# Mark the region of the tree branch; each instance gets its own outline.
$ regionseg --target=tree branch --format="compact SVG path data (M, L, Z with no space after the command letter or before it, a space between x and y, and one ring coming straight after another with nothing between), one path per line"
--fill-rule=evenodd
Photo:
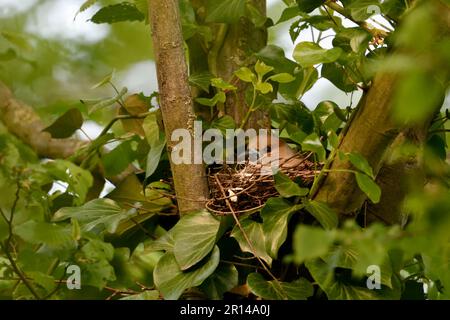
M178 129L188 130L192 143L196 134L203 134L194 132L194 126L195 116L189 83L187 65L185 59L184 44L181 26L180 14L177 0L149 0L149 13L157 70L160 98L160 103L167 141L169 156L176 143L171 140L172 133ZM171 166L180 214L203 209L208 195L208 189L205 171L202 164L195 164L191 156L191 164L181 164L175 165L171 160ZM190 150L194 150L193 142Z
M47 132L43 132L45 125L33 109L24 103L16 99L8 88L0 81L0 119L11 133L15 135L25 143L35 150L40 157L49 158L67 158L86 143L82 141L74 139L55 139Z

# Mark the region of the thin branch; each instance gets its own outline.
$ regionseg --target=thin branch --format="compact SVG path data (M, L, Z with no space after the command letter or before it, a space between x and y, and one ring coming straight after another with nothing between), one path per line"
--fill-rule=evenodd
M0 248L1 247L10 263L13 270L28 289L31 293L37 300L41 300L40 296L38 294L35 290L34 288L28 280L25 274L23 273L15 262L15 261L8 249L7 250L6 245L0 244Z
M256 251L251 241L242 226L229 200L230 199L225 199L227 206L228 206L237 225L244 237L244 238L249 246L252 253L256 258L263 268L269 275L274 281L279 282L279 281L272 273L261 259L256 253ZM216 175L214 176L223 196L224 197L226 197L226 194L220 181L216 173ZM281 292L284 297L286 295L282 292Z
M440 133L450 133L450 129L439 129L435 130L429 131L430 136L431 134Z
M380 36L384 38L388 36L389 33L384 30L378 29L372 26L368 23L365 21L359 21L355 20L347 10L332 0L328 0L325 4L327 6L331 9L337 12L349 20L353 22L373 35L373 36L378 37Z

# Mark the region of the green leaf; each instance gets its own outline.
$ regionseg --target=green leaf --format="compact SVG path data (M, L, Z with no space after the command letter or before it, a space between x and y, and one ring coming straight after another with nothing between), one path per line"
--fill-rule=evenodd
M174 234L173 234L175 242L174 251L175 258L182 271L188 269L200 261L211 252L215 244L220 222L207 211L200 211L185 215L176 225L174 228Z
M378 8L380 13L381 13L381 5L379 0L359 0L357 1L352 1L346 8L351 11L350 12L352 17L357 21L363 21L367 19L375 13L369 9L374 8L372 9Z
M158 166L163 152L166 144L166 140L162 140L159 144L152 146L147 156L146 171L146 179L150 177L156 170Z
M159 292L156 290L148 290L141 293L127 296L124 297L119 299L120 300L159 300Z
M320 139L316 133L313 133L305 138L301 144L303 152L304 151L310 151L314 152L317 156L319 161L324 161L326 157L326 153L324 148L320 140Z
M31 271L32 272L27 272L27 276L29 276L32 280L33 278L33 283L37 288L40 292L42 290L44 294L48 294L53 291L56 287L57 283L56 279L49 275L41 272Z
M302 188L288 177L287 175L280 171L278 173L274 175L275 185L276 190L277 190L282 197L288 198L294 196L298 196L302 197L307 195L309 193L309 189L305 188Z
M33 220L29 220L22 224L15 227L14 229L14 233L24 240L32 244L45 244L51 247L57 248L66 247L75 247L75 242L71 234L71 228L64 227L53 223L39 222Z
M307 13L309 13L313 11L315 9L319 7L324 3L325 3L325 0L297 0L298 8L299 6L300 11Z
M240 247L243 252L248 252L254 254L271 265L272 259L266 249L265 242L266 244L266 238L263 229L263 224L253 221L248 218L244 218L240 223L252 246L249 245L245 237L238 226L234 227L231 233L231 237L235 238L239 244Z
M262 79L267 73L271 72L274 68L271 66L266 65L265 63L259 60L258 60L255 65L255 70L259 78Z
M245 82L255 82L256 80L256 76L249 68L245 67L241 67L241 68L236 71L235 70L235 75L241 80Z
M211 81L212 86L213 86L224 91L233 91L237 89L235 86L230 84L231 83L226 82L221 78L212 78Z
M207 72L203 72L201 73L193 74L189 76L189 82L190 84L199 88L208 93L209 93L209 89L213 76L211 73Z
M226 115L216 119L215 118L211 124L211 128L213 128L221 130L222 133L225 134L227 129L234 129L236 128L236 124L234 120L231 116L227 115Z
M4 218L0 219L0 241L6 240L8 238L9 234L9 227Z
M257 273L253 273L247 276L247 283L251 291L256 295L264 299L271 300L305 300L309 297L313 295L314 290L312 284L304 278L299 279L289 283L285 282L279 282L274 280L270 281L266 281L261 274Z
M6 51L0 52L0 61L9 61L14 59L18 57L18 56L15 50L11 48L8 48Z
M56 180L60 180L68 183L68 187L67 191L75 193L78 197L75 198L74 203L77 205L84 203L88 192L93 183L93 178L90 172L81 168L74 164L68 161L58 159L44 164L44 169L46 169L46 173L52 178Z
M91 239L81 248L84 258L91 260L99 261L102 260L111 261L114 256L114 247L109 243L104 242L98 239Z
M52 123L53 124L42 130L49 133L50 133L52 137L58 139L62 139L67 138L73 135L76 131L82 127L83 122L83 118L81 112L76 108L72 108L66 112Z
M334 149L338 149L339 139L337 135L334 131L330 130L328 133L328 139L329 145Z
M266 94L270 92L273 92L273 87L270 83L264 82L260 82L256 84L255 88L256 90L261 92L262 94Z
M327 295L328 299L333 300L372 300L377 299L376 292L378 290L370 290L366 287L362 287L349 285L335 279L333 268L330 268L326 263L319 259L312 261L306 262L306 266L314 279L320 287Z
M432 114L438 105L442 105L444 97L445 97L444 88L438 81L434 75L423 72L411 72L404 76L398 85L394 99L394 106L393 115L395 119L401 123L415 124L420 123L430 115Z
M33 48L30 43L27 36L21 33L4 30L0 31L0 35L12 44L17 47L23 50L27 51L31 51L34 49Z
M306 210L318 220L322 226L326 229L333 229L337 227L338 223L338 218L336 213L324 203L314 200L308 200L304 201Z
M62 221L73 218L79 222L83 231L92 231L96 230L101 232L105 230L110 233L114 233L121 222L130 218L131 217L136 215L136 210L131 210L127 211L123 209L114 201L110 199L101 198L92 200L80 207L67 207L59 209L54 215L53 221Z
M381 195L381 188L375 183L373 179L365 174L364 174L357 172L355 174L358 185L360 188L368 197L373 203L377 203L380 201Z
M336 61L340 57L343 52L341 48L325 49L321 48L318 44L311 42L301 42L295 47L293 55L294 59L303 67L310 67L322 63L330 63Z
M294 6L290 6L284 9L280 17L276 23L274 24L277 25L281 23L292 19L298 16L300 12L299 7L298 5L292 5Z
M164 150L166 144L166 140L165 135L160 129L158 125L157 113L152 113L144 119L143 127L147 141L150 147L150 150L147 156L146 175L146 179L150 177L156 170L160 161L162 153Z
M174 248L175 244L174 235L174 229L171 229L154 241L151 242L147 245L146 246L145 250L148 251L164 251L173 253Z
M293 61L286 58L285 54L283 49L277 46L273 45L268 45L262 49L257 53L255 54L258 59L262 61L266 64L274 67L274 72L279 73L286 73L293 74L295 70L299 65Z
M246 14L246 0L229 0L225 1L219 0L207 0L207 13L206 22L227 23L233 24L238 22L240 18Z
M304 205L293 205L284 199L280 198L270 198L261 211L261 216L263 220L263 232L265 236L265 246L268 253L272 258L276 259L277 257L278 251L281 246L286 240L287 236L288 224L292 214L302 209Z
M97 111L102 109L113 105L122 99L124 95L128 92L128 89L124 87L117 95L111 98L106 99L92 105L89 109L89 114L95 113Z
M313 112L314 117L320 121L316 121L318 126L323 130L328 131L337 131L341 126L343 121L346 120L344 115L342 111L337 104L331 101L321 101L317 106ZM319 125L322 124L322 126Z
M111 82L113 77L114 77L115 71L114 69L112 72L107 75L99 82L93 86L92 87L91 89L96 89L105 85Z
M352 153L348 153L346 154L351 163L359 170L361 171L373 179L375 177L374 176L372 168L366 159L361 155L358 153L354 152Z
M274 81L280 83L289 83L295 80L295 77L288 73L280 73L269 77L268 80Z
M264 10L264 14L263 14L260 9L256 7L253 3L249 2L246 2L246 17L258 28L263 28L267 20L267 18Z
M102 8L89 20L97 24L105 23L109 23L109 24L126 21L141 21L145 20L145 15L137 8L135 4L128 2L123 2L121 3L107 6Z
M118 174L122 172L136 159L138 155L137 150L136 151L138 142L134 140L128 140L123 142L115 148L109 152L102 156L102 161L106 175L110 177Z
M360 27L353 28L343 28L338 31L335 37L332 42L335 47L340 47L345 51L349 53L354 52L358 54L363 55L367 49L372 36L368 31Z
M338 63L334 62L335 63L329 63L323 64L321 71L321 76L327 79L339 89L345 92L351 92L356 90L357 86L355 82L349 77L348 73L344 67Z
M84 263L80 265L81 269L81 282L83 286L92 286L97 288L101 290L106 286L108 282L115 281L116 279L114 269L107 260L104 259L89 263Z
M94 5L98 0L86 0L80 7L76 14L74 19L76 18L78 14L83 12L85 11Z
M294 259L295 263L300 264L306 261L317 258L321 257L327 253L333 243L334 239L334 235L328 231L323 229L304 225L299 225L295 231L293 239L293 243Z
M215 271L219 264L220 254L219 248L215 246L214 250L203 264L190 271L182 271L177 263L173 253L166 253L158 262L154 270L153 276L155 285L162 295L165 300L175 300L179 298L185 289L198 286L200 285Z
M134 3L137 9L144 15L147 22L148 22L148 14L149 10L148 5L148 0L133 0Z
M172 202L169 197L163 197L161 192L155 189L161 189L160 186L156 187L147 187L144 194L142 183L139 180L136 175L130 175L111 192L106 197L120 203L122 207L131 209L137 202L140 206L139 211L150 213L160 212L168 207L172 206ZM144 214L140 214L140 215L134 219L139 221ZM136 226L133 222L131 226ZM122 226L118 229L122 229Z
M222 91L220 91L211 98L210 99L206 98L196 98L195 101L200 104L203 105L207 106L212 107L216 106L218 103L225 103L226 99L226 94Z
M220 264L213 274L205 280L201 286L202 291L203 291L207 294L208 298L215 300L219 300L223 299L223 293L227 292L238 285L238 272L235 266L231 264Z

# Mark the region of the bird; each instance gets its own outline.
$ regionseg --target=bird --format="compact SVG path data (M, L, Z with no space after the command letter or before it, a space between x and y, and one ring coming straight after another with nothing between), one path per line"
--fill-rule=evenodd
M266 173L272 174L273 168L276 172L279 168L283 172L296 168L301 164L303 160L302 156L293 149L283 140L278 137L278 135L272 134L268 134L266 130L261 130L257 135L250 138L248 144L249 163L253 165L261 166L261 173L268 174Z

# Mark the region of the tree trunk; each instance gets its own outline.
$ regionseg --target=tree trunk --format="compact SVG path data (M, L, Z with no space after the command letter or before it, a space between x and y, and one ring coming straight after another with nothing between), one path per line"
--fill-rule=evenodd
M149 0L149 14L156 62L161 108L167 141L169 155L177 142L171 141L172 132L177 129L186 129L189 133L193 142L195 116L188 78L188 74L184 51L179 8L177 0ZM179 210L181 214L203 209L208 195L208 189L204 166L200 164L181 164L175 165L171 160L171 166Z
M427 140L429 127L435 114L433 114L420 126L405 130L395 139L379 172L376 181L382 191L380 202L378 204L368 203L367 206L365 221L367 225L376 222L380 222L388 225L397 224L405 224L407 216L403 211L403 202L411 187L410 182L414 181L415 185L421 186L425 184L425 174L422 167L422 162L417 153L413 155L396 158L392 157L396 148L406 143L412 144L418 148L423 147ZM443 103L435 107L437 111ZM446 97L443 95L442 103Z
M413 128L403 128L391 120L394 94L396 90L396 85L402 81L401 75L383 73L375 76L372 86L360 101L357 112L339 146L339 150L343 152L357 152L367 159L372 167L382 190L383 197L378 205L369 206L370 219L383 221L387 223L398 223L401 219L401 205L405 195L405 189L401 182L402 178L414 171L417 167L417 159L405 159L392 163L386 161L390 146L395 141L395 145L400 144L412 139L417 145L424 142L431 118L424 119ZM313 195L316 200L326 202L339 214L341 219L354 215L362 206L366 197L359 188L352 173L335 171L343 169L353 169L349 162L336 157L331 164L330 168L331 172L324 179L317 192ZM440 37L448 37L449 15L448 7L437 1L430 3L424 1L420 4L432 5L434 18L437 23L439 34L434 35L438 42ZM436 105L429 113L430 118L441 107ZM400 53L404 48L395 48ZM420 37L414 40L421 43ZM423 92L424 96L428 92Z
M218 53L217 60L219 62L215 67L217 71L217 75L227 81L231 81L235 71L244 66L247 66L254 63L254 59L249 59L253 53L258 52L267 45L267 32L266 28L257 28L247 19L241 18L239 23L229 26L223 44ZM245 92L249 85L240 81L237 86L238 88L236 95L233 93L228 94L225 106L225 114L232 116L239 127L248 111L248 107L245 97ZM270 123L269 118L264 112L257 110L252 115L244 128L270 128ZM252 0L251 2L260 12L264 16L266 16L266 0Z
M386 151L398 134L399 130L398 126L391 121L392 98L395 91L395 84L397 80L397 76L392 74L384 74L376 76L370 89L363 97L358 106L357 112L339 146L339 150L343 152L357 152L367 159L372 167L376 176L381 166ZM330 168L331 172L326 176L322 185L315 196L316 200L327 202L335 211L344 216L353 215L356 211L360 209L366 198L359 188L357 184L353 173L343 172L337 172L334 170L352 169L352 165L346 160L341 160L336 156Z
M267 29L264 27L258 28L247 18L242 17L237 24L213 23L209 24L214 34L214 41L212 45L208 50L204 50L199 36L194 36L187 41L190 51L190 70L192 74L208 71L215 77L219 77L228 82L233 82L238 88L236 92L230 92L227 96L227 100L225 104L221 109L219 115L230 115L239 127L248 111L248 107L245 100L245 92L248 87L248 83L238 82L234 82L234 72L244 66L252 65L255 61L251 58L252 54L261 50L267 43ZM260 111L256 111L252 115L245 128L270 128L270 122L266 114ZM204 23L205 18L204 14L206 6L206 0L191 0L194 8L201 15L197 18ZM262 16L266 16L266 0L252 0L248 2L258 9ZM202 115L203 118L210 120L209 111L203 106L199 106L197 113Z

